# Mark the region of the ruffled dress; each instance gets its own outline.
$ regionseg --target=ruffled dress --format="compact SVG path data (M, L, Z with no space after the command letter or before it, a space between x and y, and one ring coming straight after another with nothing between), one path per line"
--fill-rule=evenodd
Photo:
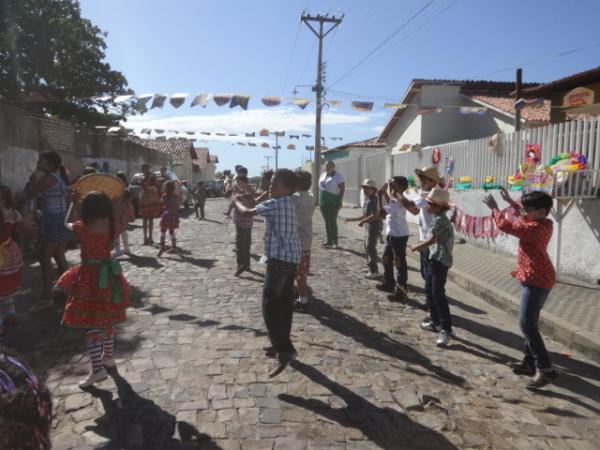
M139 213L142 218L147 219L157 218L160 213L160 201L158 191L158 182L155 176L153 174L148 180L144 179L141 182L142 190L139 203Z
M161 205L163 212L161 216L160 226L161 230L173 230L179 228L179 210L181 202L180 196L174 195L168 197L164 194L161 200Z
M104 328L126 320L126 309L130 304L131 288L123 275L119 262L110 258L110 254L114 239L109 234L92 232L80 220L73 224L73 231L81 243L81 264L73 267L63 274L56 284L68 293L68 299L62 321L64 325L79 328Z
M12 234L16 224L21 221L21 214L14 210L14 217L10 218L5 218L5 223L2 231L0 231L0 298L12 296L21 289L23 260L22 253L18 244L12 238Z

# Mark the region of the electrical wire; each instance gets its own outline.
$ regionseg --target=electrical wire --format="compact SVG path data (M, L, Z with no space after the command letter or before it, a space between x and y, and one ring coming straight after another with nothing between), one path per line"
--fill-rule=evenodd
M292 51L287 71L286 72L285 80L282 88L281 95L284 95L286 89L294 58L298 41L300 30L302 23L303 22L299 21L298 26L295 37ZM307 4L308 6L308 1Z
M340 77L330 85L330 88L334 86L344 79L359 67L376 52L386 44L392 39L401 31L405 28L421 14L430 6L436 1L434 0L428 0L430 1L426 4L414 14L405 22L401 26L396 29L389 35L379 44L375 48L359 61Z

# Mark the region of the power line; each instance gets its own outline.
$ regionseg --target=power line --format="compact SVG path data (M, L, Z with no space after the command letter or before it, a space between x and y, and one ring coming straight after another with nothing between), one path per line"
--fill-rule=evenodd
M281 94L284 95L285 91L291 70L296 50L299 34L302 23L301 20L298 25L298 26L295 37L292 51L287 71L286 72L285 80L283 85Z
M387 37L370 52L353 66L333 83L329 87L333 87L345 78L351 73L364 63L367 59L381 48L401 31L405 28L431 5L435 2L435 0L431 0L405 22L401 26L396 29Z

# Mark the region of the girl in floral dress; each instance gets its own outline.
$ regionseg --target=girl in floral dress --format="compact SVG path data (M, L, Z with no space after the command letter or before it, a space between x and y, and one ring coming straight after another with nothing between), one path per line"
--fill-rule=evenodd
M153 243L153 220L160 214L160 201L158 191L158 181L151 169L150 165L145 164L141 167L145 177L141 181L142 191L140 197L140 206L139 213L143 220L143 225L144 245L148 245Z
M168 181L165 186L165 193L161 200L161 205L163 212L161 216L160 226L161 232L161 248L158 255L160 257L166 249L166 232L169 231L172 247L170 251L175 252L176 250L176 242L175 231L179 226L179 210L181 202L181 197L176 192L176 186L174 181Z
M69 294L62 321L63 325L87 329L85 341L91 358L91 370L87 378L79 383L80 388L85 388L107 377L106 367L111 368L117 366L113 357L114 337L114 325L126 321L126 309L130 303L131 288L123 275L119 263L110 257L112 245L119 232L115 227L115 219L110 198L105 193L93 192L84 197L81 207L82 219L65 225L75 233L81 244L81 264L70 269L61 276L57 284ZM68 220L71 215L69 211Z
M13 296L21 287L21 273L23 262L21 251L18 244L12 239L12 235L15 228L21 221L21 215L14 207L13 195L9 188L1 185L0 190L0 336L4 335L5 331L5 325L13 324L17 322L17 317L14 304Z

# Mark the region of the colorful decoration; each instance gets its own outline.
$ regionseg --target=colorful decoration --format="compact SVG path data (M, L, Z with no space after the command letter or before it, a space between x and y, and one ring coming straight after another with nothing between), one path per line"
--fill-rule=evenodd
M370 112L373 108L374 104L373 102L353 101L351 103L351 107L356 110L362 112Z
M158 108L162 108L163 107L166 100L167 96L166 94L156 94L154 97L152 104L150 109Z
M441 158L441 152L439 148L435 148L433 151L432 157L432 161L434 164L438 164L440 162Z
M469 114L473 114L482 115L486 114L487 110L487 108L483 107L460 107L459 112L466 115Z
M240 106L243 110L247 110L250 97L251 96L240 94L236 94L232 96L232 97L230 105L230 108L235 108L233 107Z
M178 108L182 106L189 94L185 93L179 93L177 94L173 94L170 99L170 103L173 107Z
M419 115L428 115L436 113L440 113L442 112L442 108L441 107L423 106L417 110L416 114Z
M448 175L449 175L453 172L454 168L454 159L451 157L447 156L445 159L444 172Z
M261 145L262 148L270 148L270 144L266 142L263 142Z
M525 177L523 191L525 193L529 193L535 191L541 191L546 193L552 195L554 187L554 183L555 179L552 169L546 168L542 171L529 174Z
M265 129L262 129L261 131L260 129L259 136L264 137L268 137L270 135L269 130Z
M473 188L472 187L472 178L469 176L460 176L459 179L459 183L455 184L454 187L456 189L464 190Z
M213 100L217 106L222 106L230 102L232 98L232 94L217 94L213 96Z
M537 165L541 160L541 146L538 144L526 144L525 155L524 161L527 163Z
M199 105L206 109L208 102L212 96L211 94L205 93L203 94L198 94L192 101L190 106L193 107Z
M503 233L498 227L491 215L485 216L471 216L464 211L455 206L451 220L456 230L461 233L473 238L490 238L494 239ZM501 212L511 221L516 220L512 208L508 208Z
M306 107L310 102L310 100L305 98L294 98L292 101L292 103L296 105L302 109L303 111Z
M282 103L282 99L281 97L273 96L266 96L260 99L265 106L270 107L277 106L281 104Z
M408 105L400 103L384 103L384 108L401 109L403 109L407 107Z
M296 148L295 144L288 144L287 149L290 150L295 150Z

